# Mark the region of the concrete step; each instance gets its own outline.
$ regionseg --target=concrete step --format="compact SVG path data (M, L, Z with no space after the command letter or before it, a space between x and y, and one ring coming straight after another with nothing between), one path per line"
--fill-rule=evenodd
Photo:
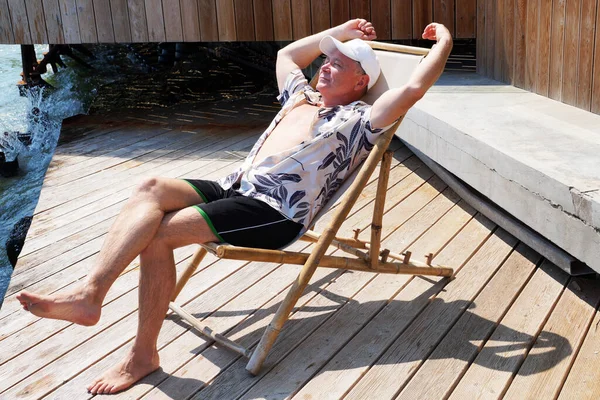
M472 73L450 72L444 74L436 84L409 112L397 133L399 137L418 149L518 219L576 258L600 273L600 116Z

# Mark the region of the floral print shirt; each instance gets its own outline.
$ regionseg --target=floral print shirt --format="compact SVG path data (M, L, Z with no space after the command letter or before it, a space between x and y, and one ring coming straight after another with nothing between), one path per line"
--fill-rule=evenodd
M265 202L279 211L287 218L303 225L302 234L307 230L315 216L333 195L345 179L365 159L372 148L375 139L389 127L381 129L371 129L369 122L371 106L364 102L358 101L345 105L319 109L312 129L307 140L296 146L285 151L267 157L258 164L254 164L256 154L277 125L292 109L306 102L318 106L321 98L320 93L311 87L299 69L291 72L278 99L283 107L255 144L241 167L217 182L226 190L232 187L242 194Z

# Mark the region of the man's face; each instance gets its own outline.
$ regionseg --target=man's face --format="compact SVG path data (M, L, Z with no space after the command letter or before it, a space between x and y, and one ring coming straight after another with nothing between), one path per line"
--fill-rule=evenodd
M351 96L359 99L364 93L368 84L368 78L357 61L351 59L336 49L327 56L321 67L316 88L324 97L342 97Z

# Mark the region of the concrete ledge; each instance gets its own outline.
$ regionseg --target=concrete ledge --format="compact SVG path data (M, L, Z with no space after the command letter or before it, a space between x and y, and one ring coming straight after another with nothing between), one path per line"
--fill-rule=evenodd
M397 134L401 138L447 169L521 221L596 271L600 273L600 116L471 73L449 73L442 76L438 82L416 106L408 113Z

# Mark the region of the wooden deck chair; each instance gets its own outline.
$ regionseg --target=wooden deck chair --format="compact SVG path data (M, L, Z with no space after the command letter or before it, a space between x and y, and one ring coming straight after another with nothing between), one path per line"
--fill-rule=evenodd
M322 234L310 230L300 239L316 243L311 253L306 253L238 247L225 244L209 243L202 245L178 279L170 308L203 334L218 343L249 359L246 369L254 375L258 374L261 367L285 322L305 289L317 267L341 268L349 270L399 274L452 276L453 270L443 266L431 265L431 255L427 256L425 262L412 261L410 252L396 254L386 249L381 252L381 233L385 199L392 155L387 149L396 130L401 122L402 117L394 126L379 137L366 160L345 183L334 198L327 203L329 207L342 196L341 202L333 210L332 220ZM270 262L303 265L302 269L263 335L257 347L252 351L213 331L175 303L175 299L208 251L220 258L240 260ZM407 82L411 74L428 50L419 48L373 42L369 42L376 52L380 62L382 72L377 82L363 100L371 105L389 87L399 87ZM357 231L354 238L336 237L336 234L363 190L380 160L381 165L371 226L371 241L367 242L359 240ZM334 246L354 257L324 255L329 246ZM327 210L321 210L320 216Z

